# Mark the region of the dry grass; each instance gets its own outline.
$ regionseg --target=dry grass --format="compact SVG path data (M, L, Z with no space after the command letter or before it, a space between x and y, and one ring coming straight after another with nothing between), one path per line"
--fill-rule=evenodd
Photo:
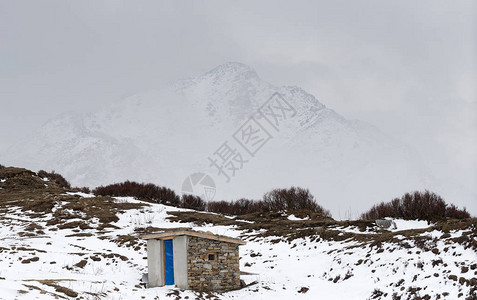
M401 235L405 236L407 242L412 240L424 251L432 251L433 239L422 235L422 233L441 228L445 232L452 230L466 230L466 234L451 240L466 246L477 250L477 219L469 219L440 221L433 227L422 229L403 230L398 232L378 231L373 221L366 220L346 221L336 221L330 218L326 218L306 212L294 211L294 215L301 218L308 217L305 221L294 221L288 220L287 216L281 213L257 213L240 216L240 218L231 219L221 215L199 212L168 212L170 221L187 223L191 222L200 225L206 224L221 225L235 225L238 229L248 233L254 233L254 235L246 237L252 239L262 237L277 236L277 242L284 240L290 242L296 239L309 237L313 240L339 241L354 240L364 244L368 244L373 247L381 248L383 243L393 243L406 247L396 236ZM337 228L356 226L361 233L344 232ZM375 233L366 233L371 230ZM245 222L240 220L250 221Z
M58 282L61 281L74 281L76 280L69 279L65 279L45 280L37 280L31 279L33 280L24 280L27 281L34 281L55 288L55 291L59 293L63 293L65 295L69 297L77 297L78 293L68 288L59 285ZM32 285L24 285L30 288L33 288L41 290L41 289ZM55 295L55 296L59 296L64 299L66 299L66 298L59 295Z
M370 234L365 232L376 230L374 222L368 220L346 221L337 221L318 213L303 209L290 211L286 214L279 212L258 212L246 214L233 218L218 214L203 212L168 212L170 221L188 223L222 225L234 225L243 232L256 234L250 238L274 236L284 238L289 242L295 239L308 237L314 240L320 239L334 241L353 240L379 247L385 242L401 243L394 236L398 234L406 236L407 240L412 239L425 250L433 250L427 245L433 242L419 236L424 232L436 229L448 233L455 230L465 230L465 234L451 241L477 250L477 218L439 220L434 227L428 229L401 231L397 233L382 231L377 234ZM112 223L119 220L118 215L130 209L140 209L150 205L145 203L133 203L119 202L110 197L100 196L89 198L85 198L75 195L65 195L65 189L52 181L45 182L33 172L18 168L5 168L0 170L0 178L7 180L0 184L2 188L0 192L0 206L4 210L11 208L19 208L28 216L41 218L47 213L52 213L53 217L46 222L48 226L56 225L59 230L72 229L77 232L69 236L89 236L80 230L93 229L89 224L91 219L98 219L100 224L95 228L99 232L103 232L106 228L117 229ZM137 238L141 234L164 230L165 229L148 226L135 229L136 235L118 236L112 241L120 245L138 250L145 244ZM43 234L44 228L34 223L25 222L25 232L20 234L33 236ZM355 226L360 233L343 232L338 228ZM287 218L292 214L304 220L293 221ZM443 238L448 239L451 235L446 234Z
M127 203L119 202L110 197L102 197L84 198L77 195L69 195L65 194L66 190L53 181L44 181L35 173L25 169L17 168L5 168L0 170L0 179L6 179L5 182L0 183L0 206L4 212L11 208L20 208L25 215L34 218L42 218L45 214L52 213L54 217L47 221L47 226L57 225L58 229L68 229L77 228L82 229L92 229L87 223L92 219L97 218L102 225L97 230L102 230L107 227L115 228L113 225L105 225L120 220L117 215L131 209L139 209L148 204ZM25 226L25 231L23 235L33 236L43 234L44 228L34 223L29 222ZM68 221L71 219L76 219L75 221Z
M30 290L35 290L33 289L40 291L40 295L41 294L51 295L54 299L67 299L67 298L61 295L53 293L46 291L43 289L33 285L23 284L26 287ZM17 291L21 294L26 294L29 292L24 290L22 290Z

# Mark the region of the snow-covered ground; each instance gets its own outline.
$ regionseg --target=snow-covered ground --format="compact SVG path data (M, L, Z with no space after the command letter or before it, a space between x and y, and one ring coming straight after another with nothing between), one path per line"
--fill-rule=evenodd
M244 239L248 244L240 247L240 269L248 274L241 277L249 286L240 290L213 295L212 299L367 299L391 299L395 296L431 296L434 300L438 294L444 299L458 299L460 292L464 298L469 292L470 287L459 283L461 277L470 284L472 279L477 277L475 267L477 256L473 249L449 240L463 235L463 230L456 231L446 238L442 238L443 232L436 230L425 231L421 235L425 238L425 245L418 245L418 240L408 238L397 231L393 242L371 243L352 238L339 241L308 237L288 241L284 238L275 236L257 237L257 232L242 232L236 225L216 226L209 224L198 226L192 223L179 223L168 220L168 212L188 210L157 204L149 204L139 209L129 209L118 215L119 220L111 224L117 227L98 231L100 223L97 219L90 220L87 229L67 228L58 230L55 225L48 225L51 214L33 219L19 209L11 208L1 217L0 240L0 299L50 299L58 297L80 296L84 299L165 299L202 299L206 295L195 292L179 290L172 286L153 288L145 288L140 279L147 271L145 243L141 240L132 244L117 242L119 237L138 236L137 229L149 226L160 228L186 227ZM339 235L351 233L355 234L380 235L380 231L368 230L364 232L353 226L338 226L332 229L340 231ZM398 231L432 226L426 222L396 220ZM30 236L23 234L34 229L25 229L33 223L44 231ZM116 197L116 202L141 204L143 202L127 197ZM76 197L94 197L87 194L75 193ZM298 221L303 220L289 215L288 220ZM82 221L79 219L72 219L67 222Z

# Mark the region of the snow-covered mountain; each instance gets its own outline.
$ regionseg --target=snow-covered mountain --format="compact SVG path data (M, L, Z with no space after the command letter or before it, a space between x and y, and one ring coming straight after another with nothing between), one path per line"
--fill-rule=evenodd
M432 179L416 153L409 147L389 137L370 124L345 119L299 87L276 87L262 80L252 68L239 63L226 63L200 76L181 80L161 90L140 93L115 102L103 110L88 114L66 113L48 122L34 133L6 150L1 156L3 164L24 166L34 170L51 169L61 173L74 185L92 187L128 179L165 185L179 191L185 178L193 172L203 172L213 177L217 188L215 199L234 199L240 197L259 197L271 188L298 185L309 188L321 204L330 209L336 218L345 217L345 213L356 215L378 201L385 201L414 189L433 188Z

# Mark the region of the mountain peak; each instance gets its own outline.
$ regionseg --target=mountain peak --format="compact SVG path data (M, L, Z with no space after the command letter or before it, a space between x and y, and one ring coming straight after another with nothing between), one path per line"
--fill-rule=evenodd
M249 66L242 63L236 62L228 62L218 66L204 74L204 76L210 76L222 78L222 77L247 78L259 78L255 70Z

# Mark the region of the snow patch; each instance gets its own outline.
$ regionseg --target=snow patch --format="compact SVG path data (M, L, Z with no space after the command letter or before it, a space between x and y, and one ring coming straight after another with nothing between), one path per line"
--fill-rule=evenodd
M92 194L89 194L81 192L66 192L67 195L77 195L84 198L92 198L96 196Z
M398 231L414 229L425 229L430 227L434 225L428 222L429 221L419 220L413 220L393 219L396 224L397 229L392 229L389 231Z
M295 221L302 221L309 220L309 217L303 218L299 218L297 217L293 214L292 214L288 216L288 220Z

